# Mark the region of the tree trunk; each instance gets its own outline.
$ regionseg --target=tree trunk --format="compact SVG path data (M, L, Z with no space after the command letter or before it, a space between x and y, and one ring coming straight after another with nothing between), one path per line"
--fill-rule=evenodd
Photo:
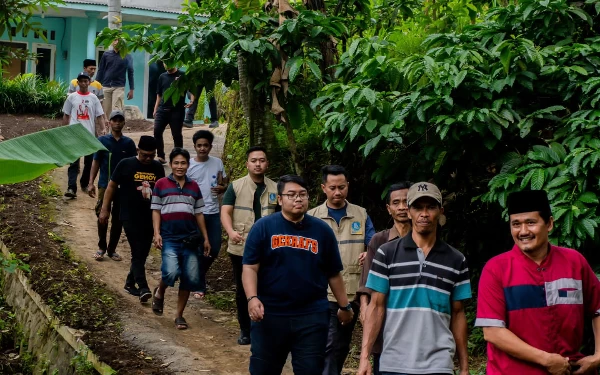
M122 24L121 5L121 0L108 0L108 25L110 29L120 29Z
M244 114L249 130L249 142L250 146L259 145L264 147L269 151L275 149L275 137L270 114L268 111L266 98L263 92L258 92L254 90L255 82L254 74L248 65L250 63L243 52L238 52L238 68L240 91L240 98L242 105Z

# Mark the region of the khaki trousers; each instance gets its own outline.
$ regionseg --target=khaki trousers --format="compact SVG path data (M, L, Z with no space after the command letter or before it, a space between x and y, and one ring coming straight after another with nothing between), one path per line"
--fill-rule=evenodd
M102 104L105 113L108 120L111 112L118 109L124 112L124 87L104 87L104 100Z

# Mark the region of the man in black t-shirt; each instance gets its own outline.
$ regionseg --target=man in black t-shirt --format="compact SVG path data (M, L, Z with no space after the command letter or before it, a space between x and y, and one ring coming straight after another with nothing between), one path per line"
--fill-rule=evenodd
M163 134L167 125L170 125L171 132L174 142L174 147L178 147L183 148L183 139L182 130L185 113L185 109L191 106L195 99L193 95L190 95L190 102L185 105L185 94L180 97L176 104L174 104L174 97L170 97L168 100L164 101L164 94L176 80L180 79L185 74L176 67L170 67L166 61L164 65L167 71L159 76L157 87L157 97L153 115L154 119L154 136L156 140L158 160L161 164L166 164L164 148Z
M151 205L152 191L157 180L165 176L164 169L160 163L154 159L156 155L156 140L150 136L142 136L138 144L137 156L121 160L113 173L105 193L102 207L99 217L100 223L107 224L110 213L110 206L115 194L119 194L121 204L120 211L120 216L131 249L132 257L131 265L124 289L129 293L135 296L139 296L140 302L144 303L148 301L151 296L145 273L145 264L153 239L153 230Z

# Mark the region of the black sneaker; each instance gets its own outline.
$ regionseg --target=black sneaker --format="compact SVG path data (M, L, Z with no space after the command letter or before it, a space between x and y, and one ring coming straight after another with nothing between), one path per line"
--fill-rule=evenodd
M215 128L219 127L219 123L218 121L214 121L210 123L209 128Z
M137 287L133 286L131 286L125 285L124 288L125 291L130 294L134 296L140 296L140 291Z
M241 345L250 345L251 341L250 337L249 332L241 331L240 335L237 341L238 344Z
M193 121L184 121L183 124L186 128L193 128Z
M72 189L69 188L64 194L65 197L74 198L78 197L77 196L76 192Z
M150 290L146 289L140 289L139 294L139 299L141 303L146 303L152 296Z

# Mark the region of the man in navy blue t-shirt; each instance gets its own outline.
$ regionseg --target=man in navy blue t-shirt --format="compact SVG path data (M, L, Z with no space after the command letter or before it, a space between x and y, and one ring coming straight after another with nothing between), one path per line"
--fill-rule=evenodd
M329 323L327 289L329 285L339 304L338 317L342 325L352 322L353 312L345 291L343 279L340 273L343 268L335 235L330 227L319 219L306 215L308 204L307 184L298 176L287 175L281 177L278 183L278 202L283 210L257 220L248 235L244 251L242 279L248 302L248 311L252 320L250 373L254 375L262 374L280 374L289 353L292 352L292 365L296 374L320 374L323 370Z

